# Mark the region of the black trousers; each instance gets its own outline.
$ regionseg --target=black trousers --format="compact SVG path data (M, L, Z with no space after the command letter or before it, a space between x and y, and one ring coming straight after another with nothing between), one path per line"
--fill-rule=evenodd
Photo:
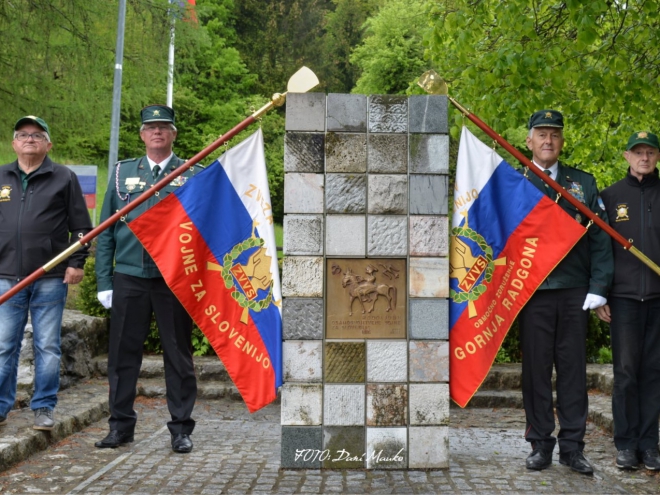
M113 293L110 328L108 365L110 416L110 428L126 432L134 431L137 415L133 408L136 392L136 387L142 360L143 350L153 311L159 329L164 361L167 403L171 418L167 425L172 434L191 434L196 423L191 417L197 393L197 387L192 355L192 320L162 278L148 279L115 273L113 280Z
M553 450L557 441L552 434L555 428L553 409L552 382L553 363L556 369L556 408L560 429L557 437L561 453L583 449L588 411L588 400L586 386L586 337L589 312L582 310L588 287L548 290L539 290L532 296L519 315L520 336L523 354L523 399L527 425L525 437L536 448Z
M638 450L657 449L659 440L658 424L660 415L660 299L653 299L645 301L623 298L612 297L609 301L612 317L610 328L613 356L614 386L612 398L612 406L614 425L614 442L618 450Z

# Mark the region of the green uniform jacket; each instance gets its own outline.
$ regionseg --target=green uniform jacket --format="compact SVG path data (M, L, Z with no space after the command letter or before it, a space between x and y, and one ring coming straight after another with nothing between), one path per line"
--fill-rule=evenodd
M194 173L189 170L159 191L159 197L153 196L129 213L125 222L120 220L101 233L98 238L96 254L97 291L113 290L113 271L133 276L144 278L162 277L154 261L126 224L134 219L185 183L187 179L203 168L196 166ZM144 156L137 159L130 159L118 162L113 169L101 212L101 223L139 196L155 182L147 158ZM157 180L170 173L185 161L174 155L161 172Z
M612 283L614 267L611 241L608 235L599 227L592 225L588 231L542 283L539 289L557 289L583 287L589 287L589 293L606 297ZM599 205L599 195L595 180L592 175L580 170L565 166L559 163L556 181L592 211L607 222L607 214ZM570 216L586 226L589 220L566 200L562 198L558 203ZM538 189L549 195L552 200L556 200L557 193L531 172L527 171L526 176ZM556 234L561 236L561 231Z

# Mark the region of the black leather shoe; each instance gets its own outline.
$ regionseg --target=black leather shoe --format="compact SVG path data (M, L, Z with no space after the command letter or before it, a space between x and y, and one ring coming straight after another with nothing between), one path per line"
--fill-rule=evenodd
M631 470L638 470L638 459L637 454L635 450L619 450L616 457L616 467L620 469Z
M102 440L95 443L95 447L100 448L115 448L123 444L133 442L134 438L133 432L124 432L117 430L110 430L109 434Z
M188 453L192 451L193 445L192 441L189 435L182 433L177 434L171 434L171 440L172 450L176 453Z
M569 466L573 470L582 474L586 474L590 475L593 474L593 467L589 462L584 456L582 452L578 450L574 450L564 453L560 453L559 462L563 465Z
M530 455L526 458L526 468L533 470L542 470L547 468L551 466L552 462L552 452L544 449L539 448L535 448Z
M648 449L640 453L640 459L645 468L649 470L656 471L660 470L660 456L657 448L653 449Z

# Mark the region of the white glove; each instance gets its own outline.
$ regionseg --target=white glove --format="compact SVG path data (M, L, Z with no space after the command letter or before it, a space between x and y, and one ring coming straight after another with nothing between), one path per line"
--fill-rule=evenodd
M607 299L601 296L589 293L587 295L582 309L584 310L595 309L603 306L607 303Z
M105 309L110 309L112 305L112 300L113 290L108 290L104 291L98 292L97 297L99 301Z

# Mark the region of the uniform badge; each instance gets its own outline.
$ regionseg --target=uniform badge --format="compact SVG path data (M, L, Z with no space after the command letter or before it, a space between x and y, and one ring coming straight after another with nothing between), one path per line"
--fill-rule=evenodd
M179 187L183 186L187 181L189 177L185 177L179 176L170 182L169 186Z
M583 222L582 221L582 217L580 213L578 213L577 215L576 213L575 220L579 223Z
M617 215L615 219L616 222L624 221L628 221L629 219L628 212L628 208L627 204L617 204L617 206L616 211Z
M140 178L138 177L129 177L125 179L125 184L126 188L129 192L133 191L140 182Z
M581 184L577 182L571 182L571 186L569 190L568 191L573 197L582 203L585 203L585 196L583 188Z
M605 211L606 209L606 208L602 199L599 195L598 198L598 204L601 209L601 210Z
M6 185L0 187L0 202L5 202L10 201L11 187L12 186Z

